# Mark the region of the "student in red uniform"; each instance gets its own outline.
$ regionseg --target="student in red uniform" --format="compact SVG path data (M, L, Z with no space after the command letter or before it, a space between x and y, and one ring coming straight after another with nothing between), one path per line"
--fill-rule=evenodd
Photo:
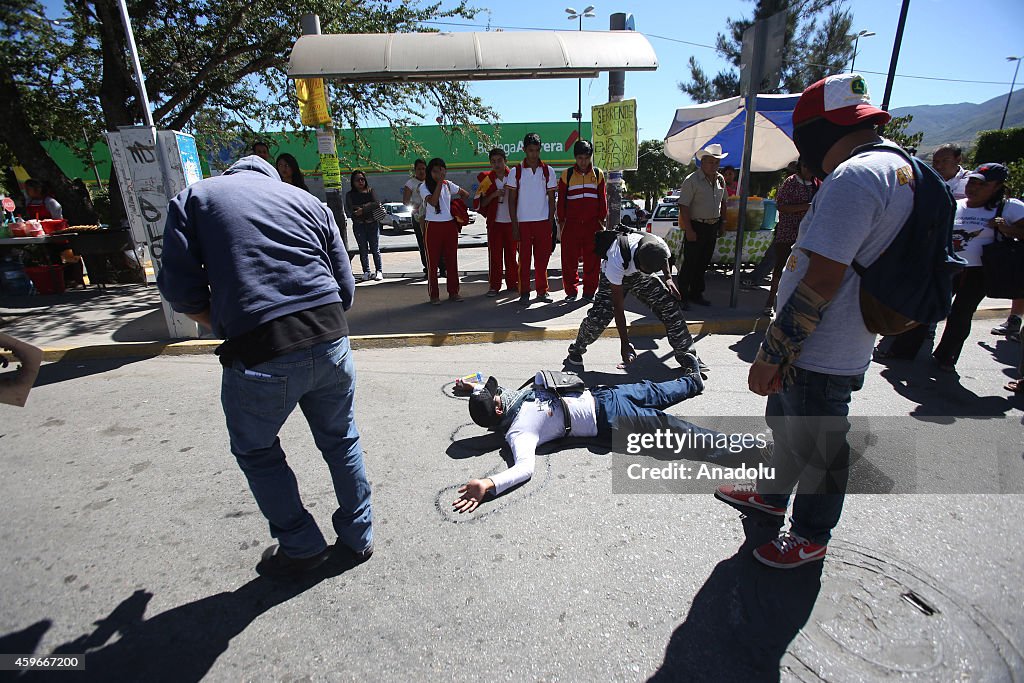
M536 262L535 277L537 300L548 303L553 301L548 292L547 265L552 252L551 221L555 213L555 190L557 186L557 179L554 171L540 159L541 138L537 133L528 133L523 140L525 160L513 168L507 179L507 192L514 239L519 241L519 288L521 305L529 305L531 253Z
M428 285L431 304L440 305L438 278L438 263L442 255L447 266L447 289L449 301L456 302L464 301L459 293L457 253L458 239L460 229L451 212L451 202L454 197L469 198L469 193L457 185L446 180L446 162L440 158L433 158L427 165L425 181L420 185L420 194L424 201L426 230L424 236L427 252Z
M477 177L480 183L475 198L476 209L485 216L487 223L487 239L489 258L489 284L488 297L495 297L501 288L503 264L507 292L518 292L518 278L517 245L512 235L512 224L506 190L506 184L509 172L506 155L502 149L494 148L488 153L492 170Z
M592 302L597 291L600 272L600 258L594 249L594 234L604 228L608 210L604 174L592 164L593 146L588 140L578 140L574 147L575 165L564 171L559 181L557 209L559 237L562 245L561 260L565 297L566 301L574 301L578 293L578 264L581 258L583 262L583 300Z

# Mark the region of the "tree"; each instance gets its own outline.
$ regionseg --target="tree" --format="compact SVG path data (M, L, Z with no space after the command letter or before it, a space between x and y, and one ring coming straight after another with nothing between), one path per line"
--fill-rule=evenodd
M478 11L461 2L447 10L437 3L371 1L289 0L128 0L128 6L157 126L194 133L201 148L271 128L299 128L293 85L287 77L288 52L298 35L298 18L306 13L319 14L324 33L424 32L424 20L474 17ZM39 154L40 140L59 140L73 146L81 139L84 125L90 138L97 139L102 131L141 122L141 105L129 62L125 37L116 0L66 0L66 19L57 24L42 18L42 6L35 0L6 0L2 17L4 46L0 48L0 98L5 102L0 144L34 175L58 185L68 181L45 154ZM401 142L411 140L407 129L422 113L437 111L449 131L478 135L478 122L497 120L496 112L471 94L463 82L394 84L348 84L331 87L332 115L358 137L360 124L370 119L388 122ZM356 143L358 160L368 160L373 151ZM25 113L20 118L8 116L13 109ZM24 56L16 52L26 45L30 48Z
M631 192L643 194L648 208L653 208L654 202L672 188L679 187L686 176L689 169L666 156L663 151L663 140L645 140L640 143L638 158L638 170L624 172L624 179Z
M782 11L787 11L787 24L780 87L770 90L762 88L761 92L800 92L810 84L830 74L841 72L851 56L853 43L851 38L852 14L842 6L842 0L753 0L755 4L753 18L728 19L726 33L717 35L716 51L736 67L721 71L713 77L709 77L693 56L689 59L690 81L678 83L680 90L699 103L732 97L740 94L739 68L741 63L742 35L755 21L772 16ZM828 9L828 15L821 16Z
M882 136L896 143L905 149L911 149L916 150L920 144L924 136L924 131L912 134L906 132L907 127L912 123L913 115L908 115L900 117L893 117L883 128L881 132Z

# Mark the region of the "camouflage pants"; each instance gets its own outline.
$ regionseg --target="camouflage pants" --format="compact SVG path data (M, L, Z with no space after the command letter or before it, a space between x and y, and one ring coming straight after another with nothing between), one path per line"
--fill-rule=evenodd
M684 353L691 349L693 340L678 302L659 278L640 273L624 277L622 285L626 296L631 292L654 313L666 328L669 342L677 359ZM576 341L570 346L570 350L582 354L586 352L587 347L600 337L614 317L614 312L610 283L602 272L594 303L580 327Z

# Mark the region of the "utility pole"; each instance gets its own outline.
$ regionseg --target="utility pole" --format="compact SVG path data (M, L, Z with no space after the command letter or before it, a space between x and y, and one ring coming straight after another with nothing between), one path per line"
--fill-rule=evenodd
M328 182L325 174L324 181L326 204L331 211L339 228L343 243L347 251L349 246L348 233L348 224L345 218L340 177L337 186ZM337 155L336 141L333 124L329 122L325 124L316 126L318 133L318 145L320 154L326 154L325 149L329 148L329 152ZM315 14L306 14L301 17L301 24L302 35L319 35L321 31L319 16ZM327 98L326 83L324 83L324 97ZM323 171L323 163L320 170Z
M582 24L583 18L587 18L596 16L593 11L596 8L592 5L588 5L582 12L577 12L573 7L565 8L569 20L579 20L579 31L582 32L583 28ZM582 79L578 78L578 105L577 110L573 116L578 122L578 134L581 135L582 119Z
M611 229L619 224L621 213L621 204L622 188L624 183L621 171L607 171L608 214L607 224ZM609 74L609 102L619 102L623 100L625 76L623 71L611 70ZM631 23L631 16L626 13L613 13L610 18L610 30L627 30L627 23Z
M910 0L903 0L901 11L888 74L881 109L887 111L888 109L895 76L904 31L909 10L909 6Z
M1018 56L1008 56L1006 61L1016 61L1016 65L1014 74L1010 89L1007 98L999 129L1001 130L1004 128L1005 122L1016 81L1021 60L1024 59L1024 57Z

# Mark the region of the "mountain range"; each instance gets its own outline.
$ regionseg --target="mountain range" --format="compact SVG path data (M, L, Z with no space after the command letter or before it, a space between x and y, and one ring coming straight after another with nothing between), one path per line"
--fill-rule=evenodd
M913 120L907 129L908 133L924 132L924 138L919 148L919 154L927 154L943 143L958 143L966 149L974 146L978 131L998 129L1006 102L1005 94L979 104L973 103L910 106L892 109L891 113L895 116L913 115ZM1024 89L1014 91L1006 118L1005 128L1024 126Z

